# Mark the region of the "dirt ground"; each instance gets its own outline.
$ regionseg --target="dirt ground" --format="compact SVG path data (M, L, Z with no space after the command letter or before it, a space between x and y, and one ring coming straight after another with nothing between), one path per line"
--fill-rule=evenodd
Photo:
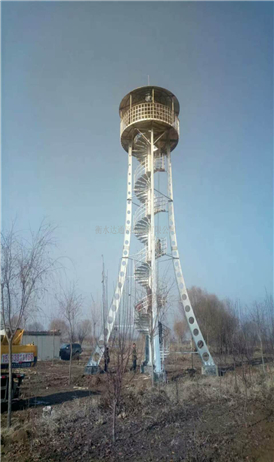
M261 366L242 366L233 371L228 371L223 377L205 377L200 374L201 365L197 357L193 358L193 369L190 357L173 352L167 365L167 384L159 385L152 389L150 378L144 374L128 372L125 376L125 383L122 400L117 419L117 441L112 443L112 414L107 375L83 376L88 352L78 361L73 361L72 374L72 384L68 386L68 361L39 362L35 368L26 370L20 400L13 405L12 430L6 430L6 409L2 407L2 432L1 441L2 461L79 461L83 460L90 461L188 461L243 461L274 462L274 364L268 361L264 374ZM48 413L42 409L50 405Z

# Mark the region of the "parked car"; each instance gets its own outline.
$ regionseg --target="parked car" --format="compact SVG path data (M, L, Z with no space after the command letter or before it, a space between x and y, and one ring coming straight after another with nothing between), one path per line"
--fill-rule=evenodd
M62 360L69 360L70 358L70 344L63 344L62 346L61 344L59 355ZM83 351L80 344L76 343L73 343L72 346L72 359L79 359L80 355L82 352Z

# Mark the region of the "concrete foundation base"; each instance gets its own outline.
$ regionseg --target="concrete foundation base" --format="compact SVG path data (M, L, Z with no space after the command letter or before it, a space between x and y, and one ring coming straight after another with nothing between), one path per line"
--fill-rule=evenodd
M151 375L152 373L152 367L151 365L143 364L140 367L140 369L141 373L148 374L146 375Z
M155 373L154 371L154 382L157 383L166 383L167 381L166 373L167 372L163 371L160 373Z
M211 366L202 366L201 371L202 375L213 376L217 376L218 374L218 367L215 365Z
M143 373L151 376L152 374L153 373L154 373L154 382L157 383L166 383L166 372L164 371L160 372L162 373L157 373L153 372L152 373L153 369L151 365L142 364L141 367L141 373Z
M85 375L93 375L99 373L100 373L101 370L99 366L98 365L96 366L86 366L84 372Z

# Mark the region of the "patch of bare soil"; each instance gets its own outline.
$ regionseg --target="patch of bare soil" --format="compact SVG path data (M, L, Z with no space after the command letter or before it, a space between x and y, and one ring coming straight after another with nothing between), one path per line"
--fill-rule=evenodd
M7 462L17 460L24 462L39 461L71 461L84 460L92 462L101 460L114 461L176 461L197 462L231 461L274 462L274 381L273 368L263 375L259 369L241 370L236 373L228 373L223 377L206 377L185 371L181 373L175 370L169 373L170 382L155 389L150 388L150 381L145 375L131 374L127 378L117 420L117 438L115 443L112 442L112 413L107 391L106 375L85 377L74 365L74 384L66 387L62 392L56 386L56 381L51 388L55 393L76 393L73 399L68 399L52 404L51 414L42 416L43 405L15 411L13 418L15 425L12 431L2 431L2 460ZM36 381L36 391L47 400L50 395L44 388L48 381ZM51 366L45 367L45 377L50 374ZM77 396L77 392L87 392L86 395ZM51 373L53 378L57 367Z

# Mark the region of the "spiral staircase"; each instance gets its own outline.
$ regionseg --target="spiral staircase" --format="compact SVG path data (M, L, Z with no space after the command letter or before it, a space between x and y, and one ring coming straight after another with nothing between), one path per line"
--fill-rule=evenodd
M134 139L133 154L139 162L139 166L136 168L134 178L134 192L140 204L135 213L133 224L133 231L137 238L144 246L135 256L135 280L146 290L146 296L139 300L135 307L135 325L137 330L144 335L148 335L151 330L151 313L152 301L150 275L151 277L151 264L148 251L148 237L151 224L151 220L148 203L148 193L150 186L151 172L149 171L148 158L148 149L150 149L150 144L145 134L138 133ZM160 344L160 352L162 361L169 353L169 329L159 322L161 335ZM154 195L154 214L168 211L168 199L160 195ZM158 155L156 153L154 159L154 172L166 172L166 159L165 155ZM167 248L167 239L157 239L155 246L155 258L157 259L166 254ZM164 308L166 301L159 293L157 296L157 304L158 310Z

